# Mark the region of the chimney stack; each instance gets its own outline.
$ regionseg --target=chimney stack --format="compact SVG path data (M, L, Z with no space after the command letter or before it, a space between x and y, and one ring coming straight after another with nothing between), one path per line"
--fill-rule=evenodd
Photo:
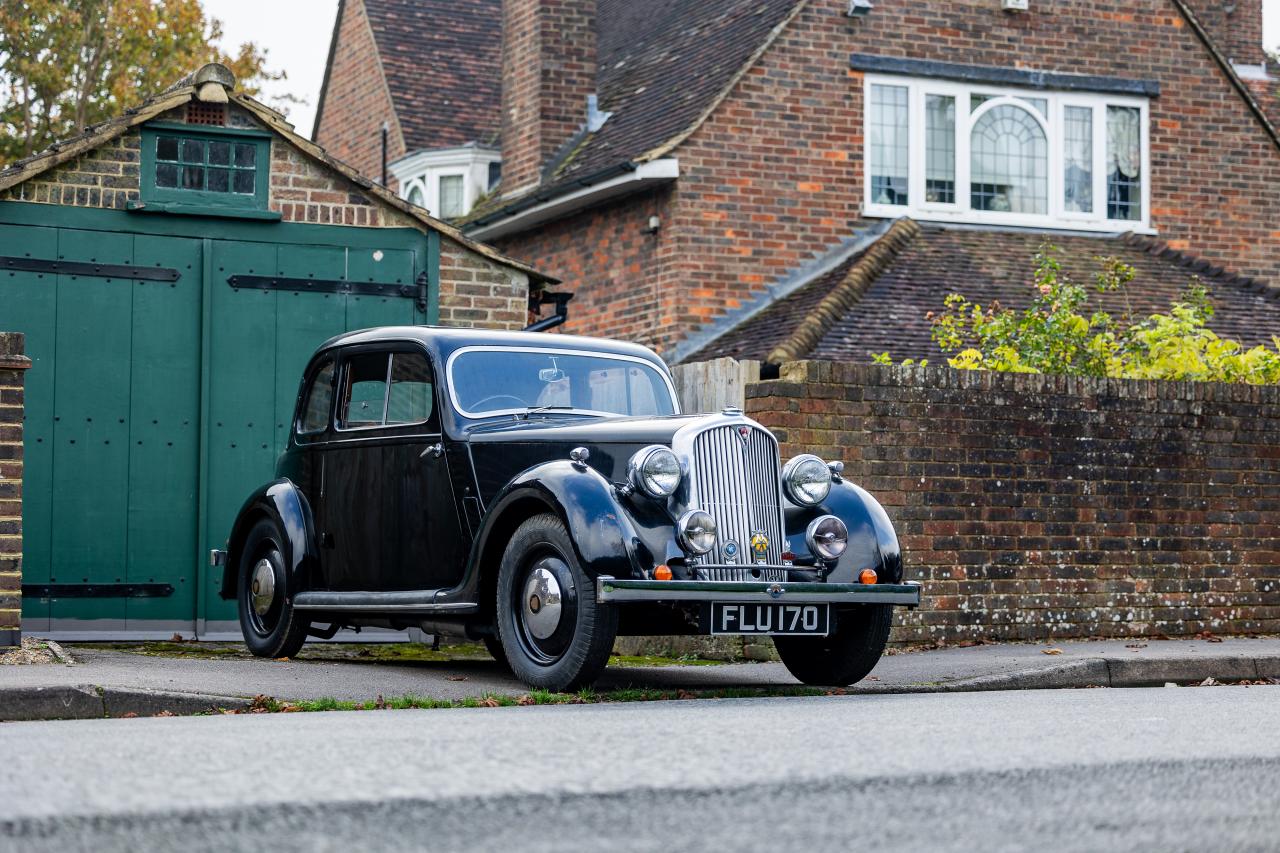
M503 49L501 141L503 159L502 180L504 196L520 191L538 183L542 166L586 123L588 97L596 93L596 0L503 0Z
M1263 44L1262 17L1262 0L1190 0L1189 4L1202 25L1209 33L1221 51L1235 65L1259 66L1264 64L1266 59Z

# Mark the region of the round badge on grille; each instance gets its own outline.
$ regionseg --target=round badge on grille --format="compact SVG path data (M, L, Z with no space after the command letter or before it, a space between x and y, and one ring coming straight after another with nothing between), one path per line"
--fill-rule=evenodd
M727 559L732 560L737 556L738 550L738 546L736 542L732 540L725 541L725 543L722 550L724 555Z

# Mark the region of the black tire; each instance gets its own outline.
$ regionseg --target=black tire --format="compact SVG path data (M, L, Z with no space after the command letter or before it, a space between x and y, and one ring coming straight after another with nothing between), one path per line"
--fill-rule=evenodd
M811 685L844 687L859 681L871 672L881 657L888 641L892 620L892 605L864 605L836 613L836 630L826 637L775 637L775 646L782 661L793 676L803 683Z
M237 585L237 600L241 629L249 650L256 656L270 658L294 657L306 641L310 621L300 617L288 601L284 538L275 521L264 518L255 524L248 534L241 552ZM255 607L253 581L257 566L264 560L270 567L274 591L265 612L259 613Z
M487 651L501 667L504 670L510 672L510 666L507 659L499 638L495 635L483 636L482 641Z
M539 515L524 522L514 534L503 555L498 577L496 606L498 638L507 661L516 677L531 687L557 691L575 690L595 681L607 663L617 631L617 612L611 607L596 603L594 581L584 573L576 558L572 542L563 523L554 515ZM541 588L526 597L526 590L549 576L555 582L555 589ZM559 608L553 620L548 606L556 603L547 593L559 592Z

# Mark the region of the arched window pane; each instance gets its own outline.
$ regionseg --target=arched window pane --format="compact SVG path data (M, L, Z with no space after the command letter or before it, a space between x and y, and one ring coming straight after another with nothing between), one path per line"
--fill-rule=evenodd
M425 206L425 201L421 186L415 185L410 188L407 198L408 201L412 204L420 207Z
M1046 214L1048 205L1048 149L1046 137L1041 126L1027 109L1003 103L982 114L975 123L971 135L971 206L978 210L1019 213Z

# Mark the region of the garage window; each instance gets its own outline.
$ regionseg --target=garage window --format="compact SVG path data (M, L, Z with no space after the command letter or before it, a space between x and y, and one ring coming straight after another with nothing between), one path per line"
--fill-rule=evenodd
M237 212L265 211L267 207L270 158L270 137L255 131L166 123L153 123L145 127L142 136L142 168L140 194L143 205L159 206L179 212L213 212L233 215Z

